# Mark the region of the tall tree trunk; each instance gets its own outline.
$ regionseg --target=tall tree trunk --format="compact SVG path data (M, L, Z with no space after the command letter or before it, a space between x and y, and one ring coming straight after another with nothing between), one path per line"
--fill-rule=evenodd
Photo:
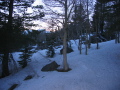
M117 43L120 43L119 37L120 39L120 34L118 30L117 32Z
M117 45L117 30L115 33L115 42Z
M98 33L99 29L98 31L100 23L99 24L100 18L100 16L98 12L97 11L98 16L97 18L97 15L95 19L96 23L96 27L95 25L96 33L96 45L97 43L96 49L99 49L98 37ZM98 10L98 5L96 9L97 10Z
M67 61L67 51L66 53L67 49L67 30L65 28L64 33L63 46L63 67L66 72L68 69L69 69Z
M89 25L88 27L89 23L89 19L88 6L88 0L87 1L87 23L88 23L86 31L86 41L85 45L86 49L85 53L87 56L88 52L88 45L89 47L88 43L89 45L88 37Z
M116 31L115 34L115 43L120 43L120 32L118 31Z
M10 48L9 44L10 46L10 41L12 30L12 20L13 8L13 4L14 0L10 0L9 5L9 11L8 22L7 26L8 26L6 30L5 28L5 34L4 38L5 36L4 45L5 43L4 48L4 54L2 64L2 77L8 76L9 74L8 62L9 58L9 50L10 52L9 48L10 50L9 46Z
M63 44L63 68L66 72L69 68L67 61L67 19L68 21L67 12L67 0L65 0L65 18L64 31Z
M2 77L8 76L9 74L8 62L9 58L9 51L8 50L4 50L4 54L2 62Z
M101 29L99 29L101 33L102 34L103 34L104 24L104 18L105 18L104 14L105 2L104 4L102 0L101 2L102 2L100 6L100 14L99 27Z
M9 25L8 31L9 29L9 32L12 27L12 20L13 8L13 4L14 0L10 0L9 6L9 10L8 23L8 27Z

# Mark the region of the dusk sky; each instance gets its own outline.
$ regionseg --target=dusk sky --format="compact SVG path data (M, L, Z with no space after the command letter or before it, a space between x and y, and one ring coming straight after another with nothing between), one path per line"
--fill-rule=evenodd
M35 30L40 29L46 29L48 25L46 25L48 24L44 22L39 20L40 21L37 20L33 22L36 24L40 24L39 25L38 27L34 27L31 29L37 29ZM43 0L35 0L35 3L34 1L33 6L40 5L44 5L42 1ZM29 7L28 12L32 13L34 11L30 8Z

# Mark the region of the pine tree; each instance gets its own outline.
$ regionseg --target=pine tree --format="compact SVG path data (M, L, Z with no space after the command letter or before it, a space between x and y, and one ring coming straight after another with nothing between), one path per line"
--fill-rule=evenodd
M28 41L28 37L27 37L23 35L22 35L21 31L25 29L24 27L25 25L23 24L26 19L27 22L28 17L24 17L24 18L22 17L26 15L18 15L20 14L16 11L19 10L25 10L29 7L30 7L34 0L25 1L23 0L1 0L0 3L0 25L1 23L0 28L0 43L1 41L0 48L0 52L4 54L3 56L2 65L2 77L8 76L10 74L9 72L8 63L9 57L9 53L13 51L16 47L17 49L19 45L20 47L18 48L20 48L22 44L19 44L23 42L26 43L25 40ZM37 17L39 18L44 15L42 13L41 16ZM23 39L24 38L26 39Z
M31 51L27 48L23 48L25 49L21 50L22 54L21 53L19 58L22 60L18 61L19 63L22 67L23 68L24 68L28 65L26 64L31 61L30 57L32 56L32 51Z
M95 32L97 29L97 32L106 38L108 39L106 40L110 40L115 38L115 32L117 32L117 34L118 38L117 36L118 40L119 38L118 39L119 35L119 30L120 26L119 28L120 16L120 1L118 0L97 0L96 2L94 15L93 18L93 24Z
M81 2L77 2L75 6L73 18L74 23L73 21L72 26L75 26L72 28L70 27L72 31L73 36L77 36L78 40L79 38L78 48L80 51L80 55L82 52L82 48L83 34L85 39L83 40L87 43L85 43L86 47L86 53L87 55L88 37L89 33L90 33L88 29L90 28L89 22L89 18L87 17L89 17L88 13L88 9L85 11L84 5L83 4L81 0L79 1ZM86 2L87 4L87 8L88 8L88 2ZM72 36L71 34L70 36Z
M120 24L119 26L120 22L120 1L118 0L113 1L115 0L108 0L108 2L106 8L106 20L107 24L106 22L106 28L108 31L108 33L106 34L110 35L109 38L112 39L116 38L115 42L116 40L116 43L119 43L120 42L119 37L120 39L120 33L119 35L120 31ZM115 37L114 35L115 33Z

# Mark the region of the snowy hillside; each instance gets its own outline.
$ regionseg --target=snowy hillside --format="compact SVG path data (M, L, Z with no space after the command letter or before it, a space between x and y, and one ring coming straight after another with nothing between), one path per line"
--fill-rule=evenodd
M0 90L7 90L14 84L18 84L18 86L14 89L17 90L120 90L120 44L116 44L115 45L114 40L111 41L100 43L100 49L98 49L97 51L95 43L94 45L93 43L90 50L89 48L88 55L85 55L85 50L83 46L82 54L80 55L76 45L74 41L71 42L73 42L72 47L74 51L74 52L68 54L68 60L69 66L72 70L68 72L59 72L55 71L47 72L43 72L42 73L41 68L52 61L56 61L59 65L62 65L62 58L63 58L59 51L61 49L55 49L56 54L54 58L45 58L45 51L47 50L41 50L33 54L32 59L32 60L27 67L22 70L21 70L15 74L13 74L7 77L0 79ZM32 79L24 81L24 78L29 75L33 75L34 76ZM14 53L14 58L18 59L17 58L18 54Z

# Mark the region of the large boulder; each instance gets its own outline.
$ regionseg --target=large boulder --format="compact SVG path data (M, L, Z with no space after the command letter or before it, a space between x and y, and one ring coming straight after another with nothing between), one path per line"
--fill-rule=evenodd
M54 71L55 70L60 66L54 61L52 62L51 63L44 66L41 70L42 71Z
M73 52L73 49L68 47L67 48L67 53L69 53ZM63 47L60 51L60 54L63 54Z

